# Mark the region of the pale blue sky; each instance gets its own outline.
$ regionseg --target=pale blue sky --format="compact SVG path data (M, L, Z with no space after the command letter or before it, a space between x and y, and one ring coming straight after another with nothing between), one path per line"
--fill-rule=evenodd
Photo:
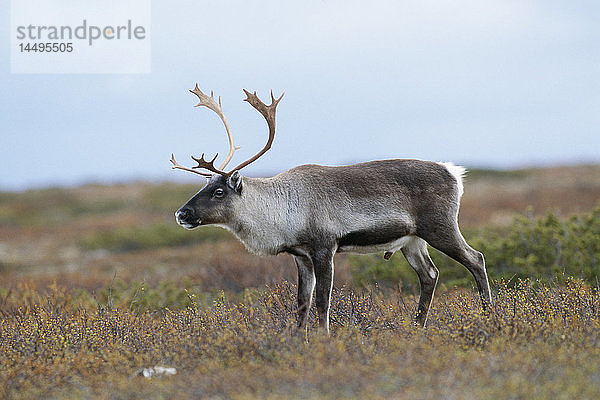
M152 1L152 74L126 75L19 75L10 73L8 24L0 24L0 110L1 148L0 190L99 181L198 179L191 174L170 170L169 158L172 151L181 163L188 163L189 155L227 153L227 143L220 120L207 109L194 109L195 97L187 92L195 83L220 95L238 144L243 146L233 163L241 161L263 146L267 134L263 118L245 102L241 88L256 90L265 99L269 89L287 92L278 109L278 132L272 150L243 172L249 175L276 173L303 163L341 164L383 158L415 158L449 161L469 166L507 168L511 167L600 161L600 1L342 1L317 0L300 2L232 1ZM1 2L2 21L9 21L9 2Z

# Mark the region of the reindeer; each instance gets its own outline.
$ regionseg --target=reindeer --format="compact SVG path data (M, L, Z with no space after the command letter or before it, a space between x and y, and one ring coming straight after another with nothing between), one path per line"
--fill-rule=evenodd
M298 327L300 332L306 332L307 319L314 291L320 327L328 334L330 301L334 271L334 255L341 252L372 253L382 252L387 260L399 249L418 275L420 283L420 296L415 322L424 328L439 274L428 253L427 243L465 266L474 276L484 309L492 303L483 254L468 246L460 231L457 220L465 169L452 164L410 159L391 159L341 166L302 165L268 178L251 178L240 175L239 171L259 158L271 148L275 135L275 120L276 108L283 95L276 99L271 91L271 104L267 106L256 95L245 90L246 101L266 119L269 134L266 145L254 156L226 172L225 168L237 149L219 98L217 103L212 92L209 97L196 86L190 91L200 99L197 106L204 106L215 112L224 124L229 142L229 152L218 169L214 165L217 155L208 162L203 156L191 158L198 164L190 168L182 166L171 156L172 168L192 172L209 178L207 184L175 213L177 223L189 230L205 224L220 226L232 232L252 253L266 255L288 253L293 256L298 270Z

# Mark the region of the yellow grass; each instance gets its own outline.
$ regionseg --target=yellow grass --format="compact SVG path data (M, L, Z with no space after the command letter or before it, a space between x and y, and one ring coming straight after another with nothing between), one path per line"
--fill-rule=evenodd
M127 308L94 307L77 301L72 292L56 288L44 294L24 288L17 294L4 295L0 333L0 397L5 398L99 398L103 399L224 398L260 399L265 398L456 398L591 399L600 397L600 299L598 291L578 281L570 281L565 287L537 286L525 281L511 288L504 283L495 283L496 303L490 312L482 312L472 290L458 289L442 293L436 299L427 329L416 328L411 321L415 298L397 292L384 294L375 292L359 294L349 289L335 289L332 307L332 336L323 337L312 320L307 342L295 334L294 286L286 282L233 303L222 298L207 306L199 306L193 299L190 306L179 309L164 309L137 313ZM176 368L177 374L170 376L141 377L139 371L156 365Z

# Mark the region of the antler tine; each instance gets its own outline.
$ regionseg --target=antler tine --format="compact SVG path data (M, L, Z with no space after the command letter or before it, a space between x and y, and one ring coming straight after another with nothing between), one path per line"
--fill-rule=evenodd
M199 103L195 105L195 107L204 106L215 112L221 119L225 127L227 133L229 144L229 151L223 162L218 169L223 170L231 160L235 151L240 148L235 146L234 141L229 124L222 110L220 95L217 103L214 98L214 93L211 89L211 95L209 96L202 92L196 82L195 88L190 90L190 92L196 95L199 99Z
M266 145L255 155L232 169L232 171L239 170L260 158L264 153L270 149L275 135L275 124L276 108L279 102L285 93L284 91L280 97L276 99L271 90L271 104L268 106L259 99L255 92L251 93L244 89L243 90L247 97L244 101L247 101L254 108L262 114L266 121L269 129L269 136Z
M173 164L172 169L179 169L197 174L202 176L209 177L213 175L197 171L193 169L187 168L178 164L174 157L174 156L173 152L170 161Z
M191 158L198 163L198 165L191 168L195 169L193 170L200 168L206 169L217 174L223 175L223 176L227 177L231 174L226 172L225 172L214 167L214 162L219 154L217 153L210 162L204 159L204 152L199 159L193 156Z

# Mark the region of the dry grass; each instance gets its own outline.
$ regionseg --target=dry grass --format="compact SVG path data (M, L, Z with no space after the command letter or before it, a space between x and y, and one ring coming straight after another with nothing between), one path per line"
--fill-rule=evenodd
M472 290L455 290L442 293L437 297L427 330L414 327L411 321L415 298L398 293L357 293L349 289L336 289L333 295L332 338L322 337L313 323L306 342L295 334L294 285L283 283L236 303L221 299L208 306L201 306L191 297L190 306L180 309L166 309L137 313L125 308L91 307L77 300L79 295L56 288L45 294L23 289L17 294L5 295L0 328L0 391L2 398L94 398L109 399L218 398L407 398L486 398L591 399L600 397L600 299L598 291L576 280L563 287L537 286L525 281L512 288L503 283L496 283L496 304L490 312L482 312ZM148 379L138 375L141 368L156 365L175 367L178 374Z

